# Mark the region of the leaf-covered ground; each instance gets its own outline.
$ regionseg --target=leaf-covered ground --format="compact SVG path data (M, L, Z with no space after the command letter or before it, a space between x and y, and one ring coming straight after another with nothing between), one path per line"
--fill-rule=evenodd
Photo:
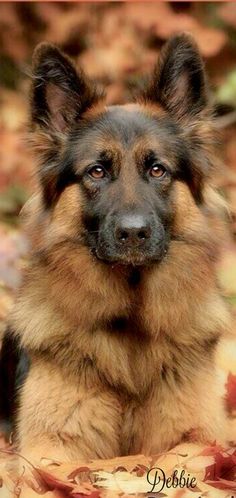
M20 279L21 269L27 260L27 243L18 222L18 214L25 201L33 190L35 166L27 146L26 134L30 65L30 59L34 47L39 41L46 40L56 43L77 61L97 82L107 87L107 103L122 103L128 99L130 92L140 84L140 76L150 71L154 64L161 46L171 34L183 30L192 32L198 43L208 71L216 113L216 122L222 137L222 155L226 164L217 175L218 186L229 202L231 211L230 239L224 243L224 251L219 267L219 278L225 298L232 304L232 310L236 309L236 260L235 239L236 229L236 3L180 2L165 3L131 2L90 3L10 2L0 4L0 340ZM0 498L19 497L36 498L42 495L48 498L111 497L150 494L151 486L147 479L147 470L153 466L162 468L168 477L175 469L182 470L197 479L197 487L193 490L164 487L160 493L155 489L156 495L176 498L191 497L229 498L236 493L236 325L231 337L227 337L218 354L218 370L221 381L224 386L231 427L228 448L212 447L208 448L186 443L163 455L150 457L138 456L99 462L77 462L70 464L42 460L42 464L38 470L19 456L24 468L17 481L13 463L15 459L13 447L0 437Z

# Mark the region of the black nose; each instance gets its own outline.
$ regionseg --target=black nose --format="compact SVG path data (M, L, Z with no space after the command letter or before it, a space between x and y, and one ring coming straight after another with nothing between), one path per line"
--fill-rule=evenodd
M115 235L116 241L128 247L139 246L143 245L147 239L151 238L151 227L148 218L143 215L137 214L127 214L119 217L115 230Z

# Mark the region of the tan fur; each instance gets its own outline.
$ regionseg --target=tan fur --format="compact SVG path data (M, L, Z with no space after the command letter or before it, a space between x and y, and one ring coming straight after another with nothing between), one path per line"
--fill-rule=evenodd
M22 391L18 426L20 451L35 461L43 457L67 460L74 459L105 458L139 452L156 453L168 449L182 440L185 435L193 431L201 442L226 441L226 420L214 366L214 344L217 337L225 332L229 323L229 313L218 291L215 274L215 267L223 226L219 219L217 194L209 187L205 187L206 206L204 211L195 204L187 186L176 181L174 198L176 213L174 230L179 239L172 241L166 258L157 266L145 270L140 286L132 290L128 286L124 269L110 267L94 259L87 249L76 244L74 240L81 212L81 203L77 186L68 187L61 196L52 214L45 213L41 207L40 194L30 201L25 213L35 255L25 277L11 321L13 327L19 332L22 344L32 353L32 368ZM139 328L124 333L104 330L103 322L115 316L126 316L132 313Z

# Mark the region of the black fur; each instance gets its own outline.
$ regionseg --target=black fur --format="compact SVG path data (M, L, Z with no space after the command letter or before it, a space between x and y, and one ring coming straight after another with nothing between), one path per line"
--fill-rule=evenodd
M28 355L20 346L19 341L13 335L10 328L8 328L4 335L0 352L0 422L3 429L7 428L10 432L17 409L17 391L23 383L29 370L30 364Z

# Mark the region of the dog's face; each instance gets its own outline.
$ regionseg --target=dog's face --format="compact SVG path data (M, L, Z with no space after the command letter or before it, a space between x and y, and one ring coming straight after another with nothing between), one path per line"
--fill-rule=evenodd
M88 121L85 126L80 125L75 129L67 147L67 160L73 169L84 199L83 210L84 241L98 258L104 261L138 265L161 260L168 248L170 223L173 215L170 201L173 181L178 174L182 158L177 151L181 149L176 129L165 116L161 117L149 115L140 105L128 107L118 106L110 107Z
M207 105L204 72L199 54L192 40L183 35L173 38L164 49L152 80L137 103L120 106L105 107L102 98L88 83L84 75L75 70L71 62L54 47L44 44L36 50L34 69L35 79L32 98L32 115L36 141L41 141L43 164L40 173L46 210L53 210L66 188L72 184L77 186L80 193L81 205L80 240L98 259L108 263L143 265L161 261L167 252L172 237L175 217L175 182L186 182L196 204L201 203L201 191L207 163L204 153L205 138L202 131Z

